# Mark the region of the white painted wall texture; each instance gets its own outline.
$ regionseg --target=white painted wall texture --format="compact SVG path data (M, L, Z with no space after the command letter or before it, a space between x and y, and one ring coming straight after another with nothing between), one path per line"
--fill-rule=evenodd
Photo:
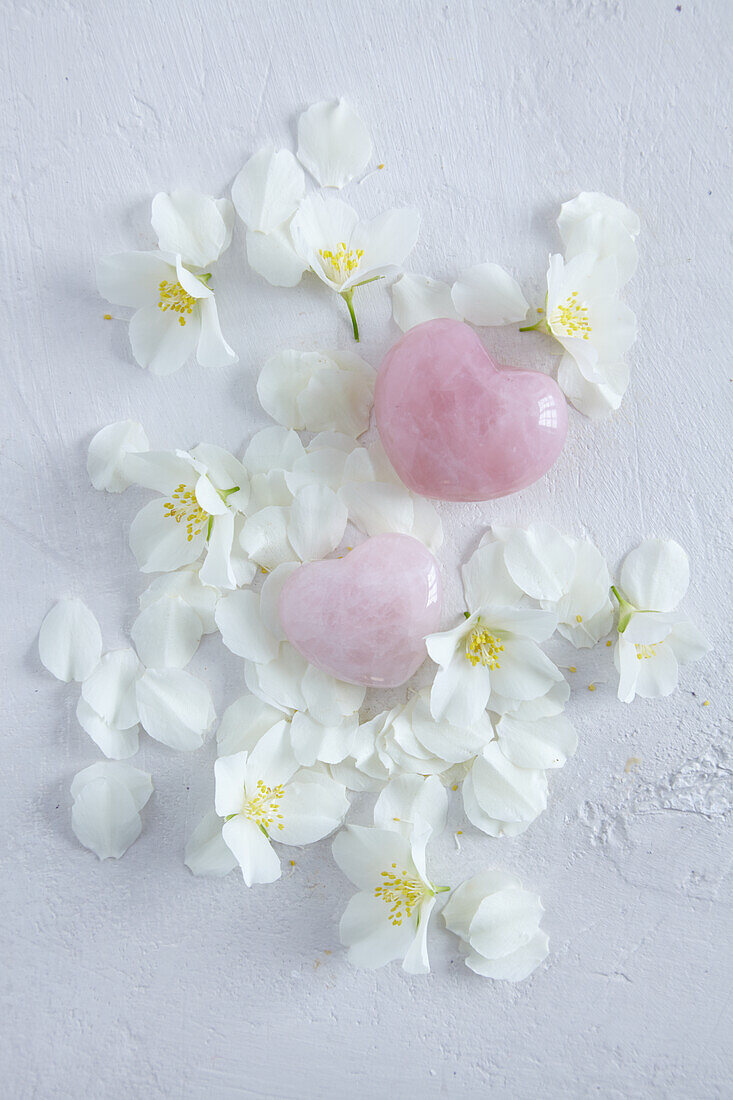
M2 370L3 670L2 806L3 1095L10 1097L370 1098L375 1097L730 1097L733 1093L731 1042L731 815L729 498L731 420L729 167L728 0L343 1L127 0L4 0L2 11L4 65ZM523 837L497 842L466 828L460 855L447 835L434 852L435 878L453 882L488 865L514 870L544 898L553 955L530 981L517 986L485 982L464 969L451 938L435 924L430 977L413 979L394 967L368 974L350 969L338 947L337 919L352 889L332 864L328 843L295 852L295 870L275 887L246 890L239 878L195 880L182 864L182 842L211 799L211 751L178 756L147 740L135 763L152 771L156 785L140 839L119 863L98 863L71 835L69 782L99 754L74 721L75 691L51 680L38 665L35 634L57 595L81 595L99 615L108 647L124 644L142 584L126 544L127 526L143 497L96 494L87 484L84 453L92 433L111 419L140 418L156 447L189 446L203 438L237 450L266 419L257 406L253 382L264 359L279 347L351 346L347 318L319 284L273 291L247 269L241 231L215 276L223 329L240 354L239 366L211 375L192 365L171 378L151 378L131 362L124 323L107 322L92 279L95 255L153 244L147 208L154 191L184 185L223 195L246 157L267 140L292 145L296 114L311 101L344 93L371 125L382 170L345 195L369 216L392 204L416 204L425 217L411 268L448 279L468 264L491 258L509 267L538 302L558 204L581 189L601 189L628 202L642 216L641 264L626 296L640 319L630 392L614 419L595 425L572 413L567 448L548 478L518 496L486 505L441 507L448 538L443 558L451 613L458 608L457 564L489 522L546 521L595 541L614 564L645 535L674 535L688 548L694 568L687 607L716 645L712 656L683 672L680 692L667 700L618 704L606 647L577 656L571 712L581 734L578 754L552 782L550 807ZM375 365L396 335L385 289L361 291L362 352ZM486 330L485 340L504 360L551 371L555 356L542 337ZM214 686L219 711L241 691L241 671L209 638L194 665Z

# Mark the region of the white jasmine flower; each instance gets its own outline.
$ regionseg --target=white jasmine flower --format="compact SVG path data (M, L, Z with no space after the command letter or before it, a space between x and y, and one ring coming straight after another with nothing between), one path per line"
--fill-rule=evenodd
M679 665L699 660L711 647L697 628L676 609L689 586L689 560L683 548L673 540L647 539L627 556L622 567L618 586L613 591L619 603L618 639L614 652L614 658L619 675L618 698L624 702L632 702L636 694L646 699L670 695L677 686Z
M415 831L424 832L426 826L432 836L440 835L445 830L447 810L447 793L442 783L436 776L404 775L390 780L381 791L374 808L374 824L376 828L395 831L410 839Z
M131 766L119 763L101 762L84 769L75 776L71 786L72 805L72 829L82 845L91 850L101 859L120 858L140 834L142 827L140 813L154 790L150 775Z
M38 641L39 657L45 668L58 679L67 683L73 680L81 682L88 677L98 664L102 653L102 638L100 628L96 618L87 606L79 599L63 599L58 601L45 617L40 629Z
M578 648L585 648L593 645L611 629L613 612L610 596L611 579L607 565L600 553L590 542L563 536L548 524L534 523L524 529L493 526L490 533L503 545L504 563L511 578L521 591L540 602L541 607L558 615L558 631ZM486 545L486 535L480 546Z
M466 965L477 974L499 980L522 981L548 956L548 936L539 927L543 908L539 897L523 889L516 876L500 871L488 871L468 879L453 891L442 913L447 928L460 937Z
M469 821L479 829L492 837L515 836L523 833L547 806L547 781L544 769L518 767L507 758L497 742L491 742L475 759L463 783L462 791L464 810Z
M215 713L208 687L198 678L179 668L148 668L135 683L136 702L140 722L150 736L171 748L182 751L192 751L201 747L215 720Z
M530 307L517 281L496 263L480 263L464 271L453 285L451 295L453 304L460 317L477 326L502 326L524 321Z
M87 469L91 482L95 489L118 493L129 487L130 483L124 472L126 454L149 451L149 443L142 425L129 419L103 427L94 437L90 443L87 460Z
M431 711L435 719L466 728L479 719L494 693L504 698L522 701L543 696L554 683L563 679L559 671L540 649L538 643L547 640L554 631L557 621L554 613L516 605L517 587L509 576L503 563L501 546L495 544L480 547L463 569L464 591L468 608L467 618L451 630L427 636L426 643L429 655L439 666L431 692Z
M446 318L460 321L464 318L458 313L453 302L450 285L424 275L405 273L392 284L393 318L400 329L404 332L425 321Z
M301 115L298 121L298 158L305 167L322 187L341 188L364 171L372 155L372 141L366 126L357 114L342 98L337 101L323 101L313 105Z
M352 322L354 339L360 339L353 304L353 292L357 287L386 276L396 274L416 243L421 218L415 209L392 210L368 222L360 220L355 210L338 199L309 195L301 204L289 227L295 250L319 279L341 296L347 304Z
M208 444L201 444L190 452L151 452L127 456L126 469L131 482L157 491L161 496L144 507L133 520L130 530L130 544L141 572L170 572L195 562L205 554L199 574L201 582L220 588L233 588L252 579L255 569L242 561L236 569L234 559L235 516L247 506L249 495L249 480L243 466L225 450Z
M247 886L275 881L281 874L280 862L270 840L293 845L309 844L321 839L338 827L350 806L344 788L323 771L298 769L284 722L265 733L250 752L244 751L228 756L219 757L215 763L215 810L223 819L222 838L236 858Z
M375 372L363 359L353 353L337 351L319 353L289 350L278 353L269 359L260 373L257 384L257 392L263 407L278 423L290 428L314 432L335 431L356 437L367 429L374 396Z
M448 887L435 887L428 878L425 866L425 843L430 833L428 825L417 825L408 838L391 829L346 826L335 838L332 848L335 862L360 891L349 900L339 926L341 942L348 948L348 959L357 967L376 968L401 958L404 971L415 974L429 972L427 948L427 927L437 894Z
M593 252L600 260L612 255L616 262L620 287L624 285L634 273L638 258L635 240L641 230L638 216L621 202L599 192L584 192L563 204L557 221L559 232L565 246L565 255L568 260L584 252Z
M218 201L190 192L175 192L170 195L158 194L153 201L153 225L159 235L160 251L120 253L100 260L97 266L97 283L101 295L111 302L137 310L130 321L130 337L133 354L139 364L158 374L169 374L179 369L194 351L200 366L218 367L236 363L237 357L222 336L213 292L207 283L211 273L200 271L215 262L231 241L233 213L227 200Z

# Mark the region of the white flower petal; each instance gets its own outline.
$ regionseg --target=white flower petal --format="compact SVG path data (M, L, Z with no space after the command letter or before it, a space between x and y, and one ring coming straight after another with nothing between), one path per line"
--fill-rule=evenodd
M139 568L143 573L173 571L196 561L204 548L206 537L206 523L203 519L198 526L191 529L191 539L185 518L179 522L169 515L166 503L162 498L151 501L138 512L130 525L129 542Z
M200 475L190 454L183 451L148 451L146 452L130 452L125 461L125 474L131 483L153 490L163 495L169 495L182 483L190 487Z
M195 610L179 597L164 597L140 612L131 629L131 638L145 667L162 668L182 668L190 661L197 649L203 632L201 620Z
M180 669L148 669L137 682L136 691L140 722L151 737L176 750L191 751L201 747L216 718L208 687L201 680Z
M543 908L539 897L526 890L511 887L494 892L481 900L472 919L469 932L469 942L471 947L485 958L492 959L503 958L529 943L538 928L543 912Z
M612 255L616 261L620 286L624 285L634 274L638 261L638 250L633 238L619 219L608 214L596 213L581 220L568 223L561 228L561 235L564 241L566 258L571 258L582 253L593 252L601 259Z
M168 375L180 369L194 353L201 330L200 308L198 304L194 305L190 314L186 316L170 309L163 311L156 303L139 308L130 321L129 333L132 351L136 361L141 367L150 369L153 374Z
M260 614L260 599L258 594L248 590L239 590L222 597L217 605L215 617L224 645L233 653L248 660L263 663L273 660L278 654L278 643L263 623Z
M252 437L243 457L243 465L250 474L268 474L275 470L287 471L292 469L294 464L305 456L306 451L296 431L277 426L273 426L261 430Z
M517 281L496 263L480 263L463 272L453 285L451 294L454 307L458 314L471 323L480 326L496 326L509 325L525 320L529 306Z
M295 497L291 506L287 530L288 541L300 559L305 562L323 558L336 549L343 537L348 517L347 507L330 488L320 485L313 485L300 490Z
M227 510L224 514L214 516L211 520L211 530L206 546L205 557L199 571L202 582L216 589L233 590L240 583L251 583L256 568L246 569L248 562L244 561L245 571L237 570L234 558L241 550L239 543L235 546L235 516Z
M217 752L221 757L245 751L250 753L262 736L283 719L283 712L262 701L253 695L248 694L242 696L228 707L224 713L216 735L217 743Z
M200 303L199 307L200 315L200 331L196 351L197 362L202 366L208 369L215 369L235 364L239 361L237 354L225 340L221 330L216 303L213 295Z
M285 583L295 570L299 568L299 563L295 562L283 563L267 574L260 590L260 614L262 623L272 636L280 642L285 641L286 637L280 621L278 606L280 593Z
M436 673L431 693L431 711L436 721L445 721L455 726L468 727L479 720L488 703L491 689L491 679L488 669L480 665L474 666L460 653L450 664Z
M222 835L222 819L212 810L202 820L193 831L186 845L184 861L194 875L221 877L231 872L237 865L237 859L224 841Z
M303 769L286 785L284 796L280 803L280 811L283 815L282 828L273 829L273 840L290 845L310 844L322 839L339 827L348 811L350 804L344 787L325 772L311 771Z
M220 818L235 814L241 813L246 798L245 787L245 780L248 751L239 751L233 754L219 756L214 765L215 789L215 811Z
M347 509L350 521L367 535L372 536L393 532L408 534L412 534L415 514L411 494L403 487L379 482L348 483L339 490L339 497Z
M279 227L267 234L247 230L246 239L247 260L251 268L273 286L280 287L293 287L299 283L309 263L296 252L288 227Z
M417 325L429 320L446 318L462 320L453 303L450 285L420 274L404 273L392 286L393 318L400 329L405 332Z
M288 539L288 532L290 520L290 509L282 506L268 506L247 518L240 533L240 544L249 557L265 569L269 571L286 562L293 561L297 556Z
M420 904L418 924L416 934L403 960L403 970L408 973L415 974L428 974L430 970L427 948L427 936L429 920L436 901L435 897L428 897Z
M436 776L407 775L394 778L383 789L374 807L374 823L376 828L396 830L409 839L416 824L427 826L431 834L438 835L445 829L447 809L447 794L444 786Z
M494 606L512 606L518 604L522 597L522 591L518 585L510 576L504 560L504 548L501 543L488 541L485 536L476 550L462 568L463 585L467 608L473 612L483 607Z
M356 893L349 901L340 922L339 931L342 944L348 948L348 958L350 963L358 968L375 969L395 960L405 958L417 933L416 916L399 925L392 924L388 917L389 908L381 898L374 896L373 892Z
M372 152L372 141L366 126L357 114L342 98L337 101L322 101L313 105L301 115L298 121L298 158L305 167L322 187L341 188L361 173L369 162Z
M216 201L209 196L186 190L177 190L169 194L160 192L153 198L151 221L162 251L181 255L183 262L199 268L204 268L217 261L230 243L233 212L227 200Z
M471 923L481 901L487 896L501 890L515 888L520 888L521 884L515 876L507 872L496 870L490 870L478 874L463 882L451 892L449 899L442 912L446 927L461 938L468 941Z
M238 815L223 824L222 837L234 855L241 869L245 883L248 887L254 884L267 884L275 881L281 877L280 861L269 840L260 830L254 821Z
M164 597L179 597L196 611L201 621L204 633L211 633L217 630L214 613L219 594L218 590L201 582L198 571L191 568L184 568L176 572L165 574L153 580L139 598L140 609L144 610Z
M116 493L123 492L131 483L125 472L125 458L128 453L148 451L149 443L142 425L132 420L127 420L107 425L95 434L90 444L87 459L87 470L91 482L95 489Z
M711 645L693 623L685 620L676 624L665 641L674 652L676 658L680 664L695 662L711 650Z
M382 871L389 869L392 863L398 863L401 868L411 869L413 865L410 844L405 837L393 830L348 825L337 834L332 845L333 857L340 869L358 889L372 891L381 881ZM386 907L382 912L386 917Z
M138 723L138 712L136 700L136 683L143 670L137 656L131 648L109 652L103 655L98 664L89 676L82 682L81 695L93 711L112 727L120 729L129 729Z
M577 748L577 735L570 721L562 715L540 718L534 721L528 721L513 715L504 715L497 724L496 731L500 748L506 757L515 765L522 768L549 769L562 767Z
M638 609L665 612L673 611L683 599L689 585L689 559L684 549L674 540L647 539L628 554L622 566L619 582L625 598Z
M264 665L253 662L245 662L245 681L250 691L264 701L276 707L290 711L307 709L301 685L308 666L304 658L289 643L281 643L278 655L275 659Z
M629 376L628 368L622 363L614 366L613 375L618 381L596 384L588 381L583 375L571 355L565 353L558 368L557 381L560 388L571 403L583 414L592 419L599 419L607 417L619 407L628 386ZM604 373L609 374L609 369L606 365Z
M314 373L298 397L299 418L307 431L333 431L346 433L354 438L368 429L374 394L375 372L356 354L345 352L329 353L329 368Z
M322 364L326 365L327 361L319 352L303 352L290 349L285 349L270 357L263 366L257 381L257 395L265 411L280 424L293 429L305 429L305 425L298 404L298 397L307 384L312 374Z
M575 554L571 543L548 523L534 523L525 528L496 528L504 545L504 563L514 583L528 595L536 600L559 601L569 588L575 569Z
M133 799L134 806L137 812L141 811L147 803L152 794L154 789L151 775L129 764L107 761L99 761L76 774L69 790L75 800L86 785L100 778L110 779L125 787Z
M466 965L477 974L497 980L517 982L525 979L548 957L549 941L545 932L538 930L530 941L509 955L496 959L488 959L476 952L471 952L465 959Z
M359 718L355 715L341 719L332 725L326 725L319 722L308 713L296 712L291 721L290 734L293 751L298 763L306 767L311 767L319 761L331 764L341 763L352 750Z
M520 701L535 699L546 694L551 688L553 683L562 679L562 675L553 663L533 641L516 638L504 639L504 650L501 654L500 663L491 672L492 689L503 697ZM494 709L490 699L489 705Z
M303 172L292 153L287 150L265 147L250 157L238 174L232 186L232 200L239 216L251 230L266 234L277 228L294 214L304 193L305 181Z
M131 252L110 255L97 261L96 270L97 285L100 295L112 303L132 308L139 309L158 299L159 287L162 281L175 281L175 268L157 251Z
M72 828L79 842L85 847L93 851L101 859L120 858L137 838L142 830L142 822L131 795L125 787L113 779L100 777L86 784L75 798L71 811Z
M568 231L574 226L597 214L614 218L621 223L628 234L632 237L638 236L641 227L639 217L624 204L600 192L582 192L573 199L563 203L557 221L559 231L564 243L567 243Z
M309 664L302 678L302 693L308 710L311 716L324 725L336 725L345 717L358 711L364 700L366 689L363 685L346 683Z
M290 232L295 250L320 279L338 291L347 283L344 277L334 278L332 266L322 257L321 252L337 250L340 243L344 243L350 248L351 237L359 222L357 212L347 204L334 197L311 194L304 199L290 224Z
M42 664L54 676L64 682L85 680L98 664L102 651L102 638L100 628L96 618L87 606L79 599L63 599L58 601L45 617L40 629L38 641L39 656Z
M419 211L413 208L392 209L367 222L362 222L357 225L351 237L351 247L358 250L363 249L364 254L358 268L343 285L351 286L377 274L388 275L397 272L417 242L421 218Z
M80 725L98 746L105 756L110 759L119 760L127 759L136 754L139 748L139 724L127 729L121 729L111 726L92 709L82 696L77 702L76 715Z
M470 775L470 787L482 812L495 821L510 824L530 823L545 809L547 802L547 780L544 770L519 768L510 762L503 754L497 742L492 742L474 762ZM466 815L473 820L466 804ZM486 830L491 835L502 835L492 831ZM474 820L479 828L484 827Z

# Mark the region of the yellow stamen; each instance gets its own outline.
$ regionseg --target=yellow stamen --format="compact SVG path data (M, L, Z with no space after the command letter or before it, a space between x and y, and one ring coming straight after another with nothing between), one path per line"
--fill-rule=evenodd
M184 327L186 323L186 315L190 315L196 303L197 299L187 293L180 283L164 280L159 283L160 299L158 303L158 308L165 313L169 309L179 314L179 324Z
M579 613L577 616L576 614L576 622L578 623L582 623L582 617Z
M335 251L327 249L320 249L319 254L326 268L330 268L330 272L326 269L326 274L335 282L342 283L356 271L364 254L364 249L348 249L345 242L340 242Z
M280 811L280 803L284 795L284 788L281 784L272 788L267 786L261 778L257 783L255 794L243 803L242 814L252 820L261 828L268 830L275 822L280 831L284 828L283 815ZM295 864L291 860L291 865Z
M104 315L104 319L106 320L110 320L112 319L112 315L108 313Z
M486 629L477 624L468 637L465 647L465 658L475 667L480 664L493 671L501 668L499 657L504 650L500 635L493 635Z
M400 926L404 920L410 917L415 909L428 892L426 885L418 879L409 877L408 871L404 870L400 873L396 873L397 863L392 863L392 870L381 872L382 884L374 888L374 895L384 901L389 907L388 920L396 927Z
M593 692L596 690L596 686L593 682L588 685L588 691Z
M575 337L588 340L592 331L587 306L579 300L579 293L576 289L562 303L557 305L548 319L549 328L557 335L556 330L560 330L559 334L568 337Z
M196 499L194 488L181 483L172 494L172 499L165 503L165 517L174 519L177 524L185 520L187 536L187 541L192 541L194 537L200 535L209 518L209 513L203 510Z
M656 656L656 646L664 644L662 642L646 645L636 644L635 646L637 659L640 660L645 659L649 659Z

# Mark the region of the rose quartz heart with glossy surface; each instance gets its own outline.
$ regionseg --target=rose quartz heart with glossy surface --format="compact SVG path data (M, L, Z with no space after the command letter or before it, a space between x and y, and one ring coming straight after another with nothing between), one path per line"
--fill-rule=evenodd
M288 640L314 666L344 681L385 688L403 684L426 659L425 636L439 629L442 598L440 575L435 558L422 543L406 534L384 534L369 539L341 559L312 562L296 570L283 586L279 600L279 617Z
M527 487L548 471L561 451L567 431L567 407L556 381L539 372L497 367L473 330L461 322L445 319L425 322L408 331L388 352L378 373L375 397L376 422L383 445L400 478L410 489L424 496L454 501L475 501L501 497Z

